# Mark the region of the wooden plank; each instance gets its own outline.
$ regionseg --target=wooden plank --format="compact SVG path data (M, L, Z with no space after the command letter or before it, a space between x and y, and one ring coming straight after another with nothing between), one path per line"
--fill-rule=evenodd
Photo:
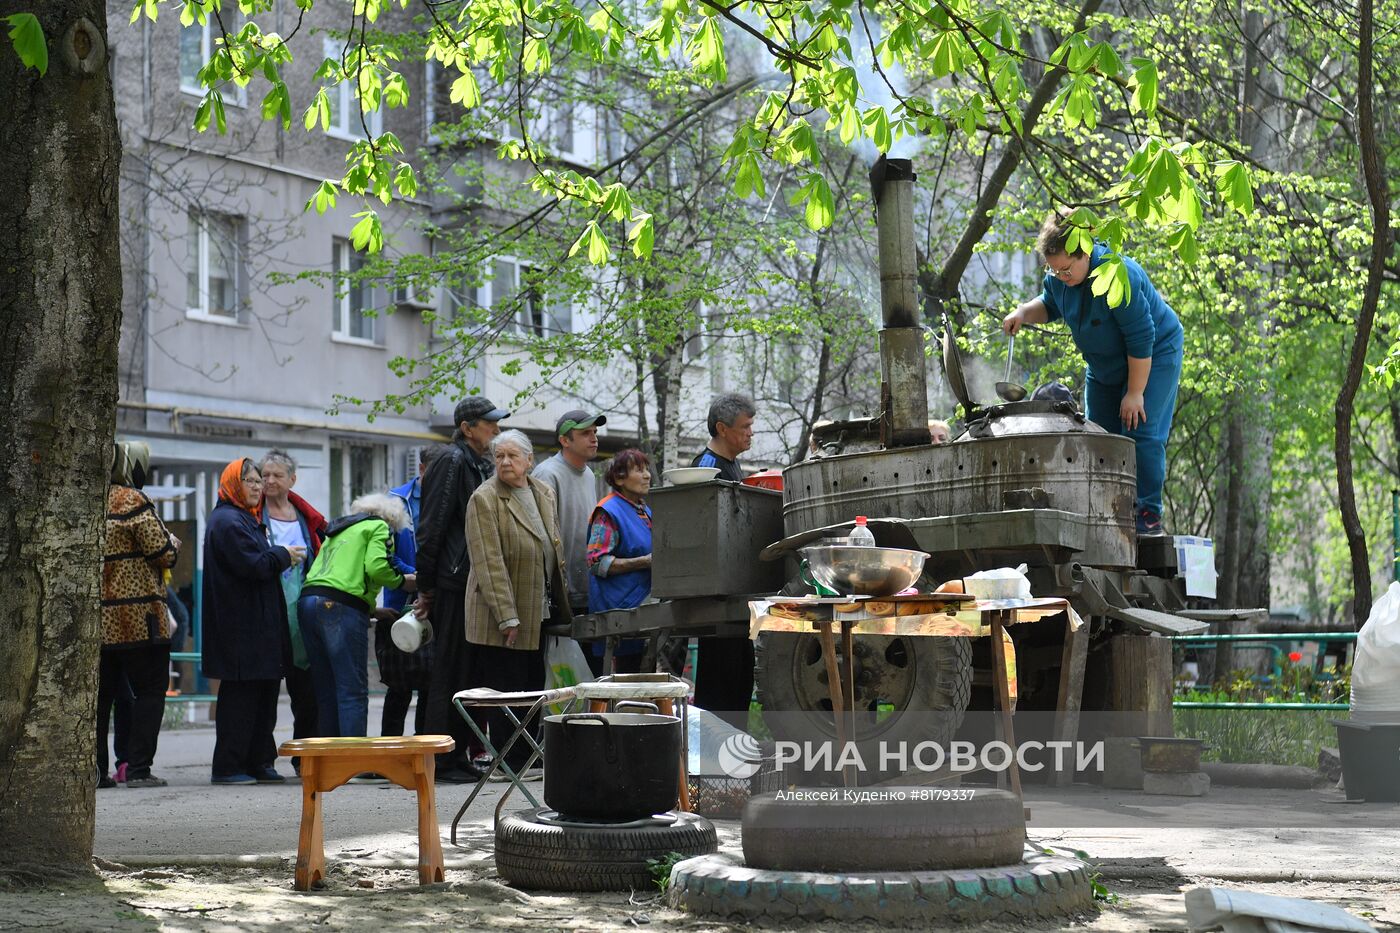
M1157 636L1120 635L1112 639L1109 646L1110 660L1110 681L1109 710L1116 713L1113 733L1120 735L1171 737L1173 733L1172 702L1174 687L1171 641Z
M1142 608L1110 608L1107 613L1112 618L1128 623L1148 632L1169 635L1193 635L1209 631L1209 623L1175 615Z
M1003 638L1006 630L1002 623L1004 612L1000 610L987 613L990 621L994 679L997 704L1000 711L1000 723L1003 741L1013 750L1013 757L1009 772L1011 789L1018 799L1023 799L1019 770L1015 757L1016 743L1012 721L1012 705L1007 670L1007 654Z
M1086 619L1077 631L1072 629L1067 615L1064 644L1061 661L1059 687L1053 731L1055 741L1077 741L1088 650L1090 621ZM1072 766L1053 773L1050 777L1051 786L1065 786L1073 783L1074 771Z

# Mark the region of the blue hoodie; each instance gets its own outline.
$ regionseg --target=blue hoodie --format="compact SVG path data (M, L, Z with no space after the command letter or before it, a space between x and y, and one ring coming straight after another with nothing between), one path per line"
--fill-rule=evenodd
M1069 286L1053 275L1045 275L1041 297L1046 307L1049 321L1064 320L1088 366L1089 377L1100 383L1111 385L1126 383L1127 377L1127 360L1129 356L1142 359L1179 354L1183 348L1184 332L1175 313L1156 290L1139 264L1124 256L1131 289L1130 300L1116 308L1108 308L1107 295L1095 296L1092 292L1093 277L1076 286ZM1091 253L1090 271L1101 264L1109 251L1106 245L1096 242Z

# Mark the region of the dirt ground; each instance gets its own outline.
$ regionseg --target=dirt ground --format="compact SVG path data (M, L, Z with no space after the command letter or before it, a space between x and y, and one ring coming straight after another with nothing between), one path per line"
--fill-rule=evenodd
M452 928L497 933L514 931L672 929L697 932L728 930L737 926L692 917L666 907L658 891L570 896L527 894L502 885L489 867L452 870L450 882L419 889L413 871L341 864L332 868L323 890L301 894L291 889L291 865L277 869L250 867L132 868L106 863L94 881L53 888L0 890L0 929L80 931L198 931L206 933L315 930L372 931ZM1068 930L1098 933L1154 933L1187 929L1181 892L1186 887L1211 883L1211 879L1118 879L1103 877L1114 900L1093 913L1050 924L987 925L964 928L974 932L998 929L1037 931ZM1246 885L1258 892L1321 900L1341 906L1372 923L1379 930L1400 930L1400 884L1294 882ZM887 924L839 924L841 930L888 930ZM816 931L821 925L793 925L767 929Z
M420 929L482 931L727 930L741 928L672 911L655 888L624 894L556 895L516 891L496 879L492 858L491 812L501 787L494 784L463 820L457 846L450 842L450 824L467 788L438 786L437 805L447 869L447 883L421 888L417 885L413 795L397 787L347 786L327 796L326 849L329 871L323 889L302 894L291 887L302 789L292 780L276 786L210 787L208 774L214 731L204 726L162 733L156 771L171 781L167 788L99 790L93 879L40 888L0 885L0 930L244 933L338 930L378 933ZM1095 912L1053 923L965 927L975 933L995 929L1154 933L1187 930L1182 892L1195 885L1216 885L1329 902L1368 920L1379 930L1400 930L1400 805L1351 805L1334 789L1271 792L1242 788L1213 788L1208 798L1154 798L1078 786L1064 789L1027 788L1032 842L1087 852L1111 898ZM723 851L739 852L739 827L735 821L716 822ZM888 924L842 925L841 930L888 930ZM770 928L815 931L839 926L804 924Z

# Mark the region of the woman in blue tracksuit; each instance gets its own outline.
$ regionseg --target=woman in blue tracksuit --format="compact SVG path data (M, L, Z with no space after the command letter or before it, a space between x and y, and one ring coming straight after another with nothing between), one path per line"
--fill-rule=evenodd
M1139 535L1161 535L1162 490L1166 471L1166 450L1182 368L1184 333L1178 318L1136 262L1123 256L1132 294L1118 307L1109 308L1107 298L1092 293L1091 272L1111 254L1107 246L1096 242L1090 252L1067 252L1067 240L1072 228L1068 213L1056 212L1046 218L1036 246L1046 265L1041 295L1022 304L1002 321L1005 333L1016 334L1023 325L1064 320L1086 362L1085 408L1088 418L1109 432L1132 438L1136 447L1137 473L1136 527Z

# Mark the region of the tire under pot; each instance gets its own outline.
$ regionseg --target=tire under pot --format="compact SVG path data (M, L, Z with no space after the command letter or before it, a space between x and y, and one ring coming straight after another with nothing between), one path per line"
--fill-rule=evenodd
M678 803L682 736L679 717L647 713L580 713L546 716L544 722L544 800L547 807L570 819L625 822L672 810Z

